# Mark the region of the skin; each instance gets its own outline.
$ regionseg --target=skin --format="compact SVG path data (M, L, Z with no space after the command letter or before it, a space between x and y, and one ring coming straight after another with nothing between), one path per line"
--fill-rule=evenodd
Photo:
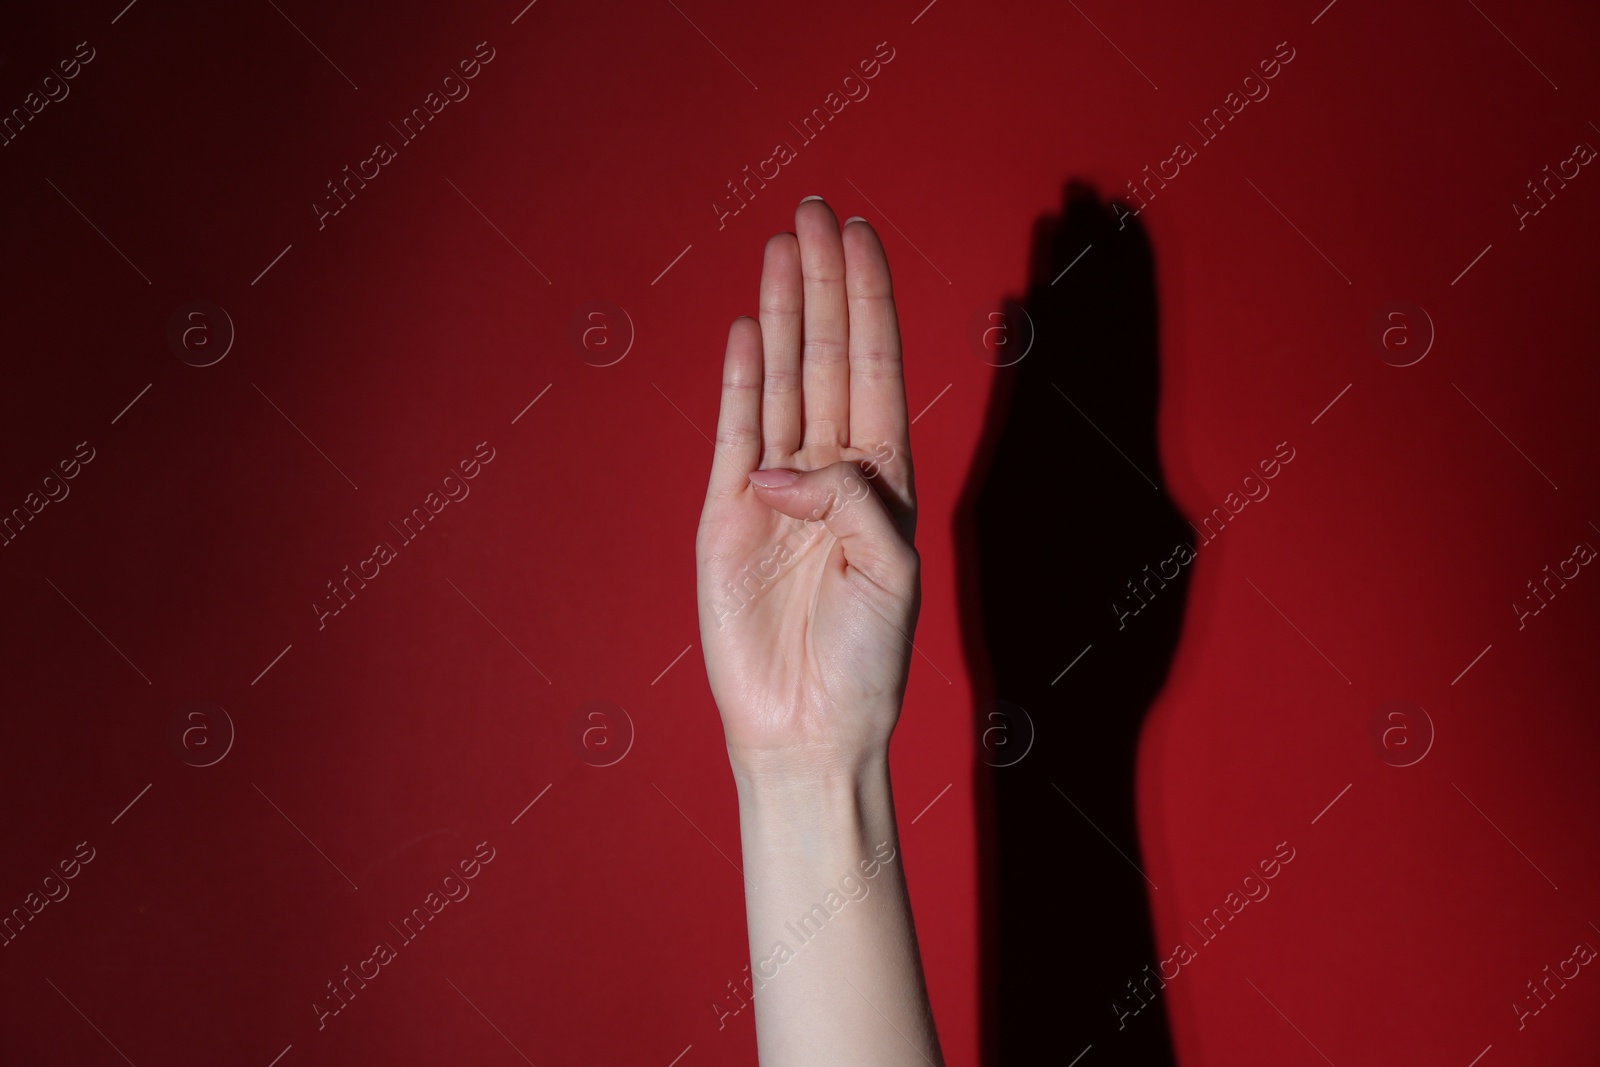
M708 677L721 715L739 799L758 1049L763 1067L835 1063L942 1066L903 876L888 768L889 739L902 708L920 596L920 561L913 544L916 508L898 327L888 264L879 238L867 222L853 219L842 229L827 203L809 198L796 209L795 232L774 234L765 247L757 319L741 316L729 328L712 470L696 541L699 619Z

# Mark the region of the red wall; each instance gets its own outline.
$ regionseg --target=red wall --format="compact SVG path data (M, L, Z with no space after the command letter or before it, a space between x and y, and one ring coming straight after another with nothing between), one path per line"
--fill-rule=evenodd
M1162 486L1198 521L1285 440L1295 457L1194 561L1182 642L1139 745L1139 844L1162 958L1186 938L1194 953L1160 994L1183 1064L1580 1063L1600 1036L1600 980L1585 967L1518 1026L1527 983L1600 938L1592 662L1600 583L1585 566L1520 627L1512 605L1582 542L1597 546L1594 281L1600 182L1585 166L1519 226L1526 184L1599 140L1594 11L1578 4L1234 5L1208 12L1079 5L581 5L201 5L113 2L6 17L0 109L39 107L0 147L5 212L0 509L39 507L0 550L8 631L0 909L40 907L0 949L8 1060L335 1063L750 1063L751 1012L718 1023L711 1005L747 963L735 798L697 644L692 550L727 322L753 310L762 245L808 193L878 225L896 274L922 511L925 602L894 765L906 867L947 1061L978 1062L980 953L971 668L964 653L950 519L1000 376L965 344L973 313L1026 283L1031 231L1071 176L1118 196L1187 139L1198 149L1139 214L1154 251L1160 313ZM1109 448L1037 457L1041 516L1104 522L1073 490L1075 468L1124 463ZM1391 367L1367 337L1372 318L1398 299L1423 307L1437 337L1420 363ZM1212 944L1192 929L1283 841L1294 856ZM875 51L893 56L811 144L790 129ZM1121 974L1107 974L1104 1030L1061 1034L1051 1056L1115 1063ZM1190 129L1276 51L1293 54L1211 144ZM597 699L625 708L633 741L618 763L596 767L625 730L573 744L573 718ZM1109 848L1062 857L1061 907L1039 925L1083 924L1071 887L1119 859ZM1408 767L1421 727L1373 744L1368 725L1390 700L1426 708L1433 745ZM712 206L781 140L798 153L737 215ZM390 928L463 864L474 874L411 943ZM394 153L335 215L326 185L384 141ZM388 941L395 953L336 1015L326 985ZM336 615L325 584L395 545ZM409 142L392 125L445 87L457 95ZM452 491L413 544L388 525ZM1038 813L1039 848L1077 816L1058 804ZM1067 713L1097 650L1055 688ZM479 48L471 81L443 81Z

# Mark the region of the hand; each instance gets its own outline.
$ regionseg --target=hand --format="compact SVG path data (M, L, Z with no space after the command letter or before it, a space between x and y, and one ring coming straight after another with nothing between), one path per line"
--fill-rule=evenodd
M841 236L834 212L820 199L800 203L794 232L774 235L765 246L758 321L741 315L729 331L711 477L696 540L699 621L707 668L736 776L801 780L852 774L884 758L905 690L919 601L919 558L912 544L916 511L898 328L887 261L876 233L862 220L849 222Z

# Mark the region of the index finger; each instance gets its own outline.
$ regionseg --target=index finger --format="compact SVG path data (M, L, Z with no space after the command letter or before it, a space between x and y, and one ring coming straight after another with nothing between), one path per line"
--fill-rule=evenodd
M843 231L849 323L850 413L850 442L853 447L869 451L884 443L909 456L907 409L903 377L901 344L889 268L882 244L872 227L861 218L848 220ZM910 485L895 483L909 495Z

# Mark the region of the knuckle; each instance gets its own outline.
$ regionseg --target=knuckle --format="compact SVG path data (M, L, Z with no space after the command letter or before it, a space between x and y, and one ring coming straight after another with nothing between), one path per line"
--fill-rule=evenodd
M837 264L818 262L804 265L802 271L803 280L809 285L821 284L828 285L840 283L844 280L843 262Z
M847 427L839 419L831 417L813 416L807 420L806 436L808 440L820 442L825 441L843 442L844 438L843 433Z
M770 366L766 370L764 382L764 390L769 395L780 395L794 392L799 388L801 381L799 372L789 369Z
M901 361L898 354L885 349L874 348L855 351L851 357L852 374L860 379L874 382L887 381L900 381L903 377Z
M830 361L837 361L847 350L846 343L840 338L823 336L825 337L808 337L803 343L803 351L808 355L815 353L827 355L832 357Z
M750 428L742 426L731 426L720 429L716 434L716 444L721 447L735 448L744 444L754 437L754 433Z
M892 285L887 274L877 278L870 275L852 274L848 280L848 286L851 300L856 303L870 305L887 305L891 311L893 307Z
M794 315L802 309L802 292L798 286L775 281L768 281L762 286L758 302L760 313L763 318L769 319Z

